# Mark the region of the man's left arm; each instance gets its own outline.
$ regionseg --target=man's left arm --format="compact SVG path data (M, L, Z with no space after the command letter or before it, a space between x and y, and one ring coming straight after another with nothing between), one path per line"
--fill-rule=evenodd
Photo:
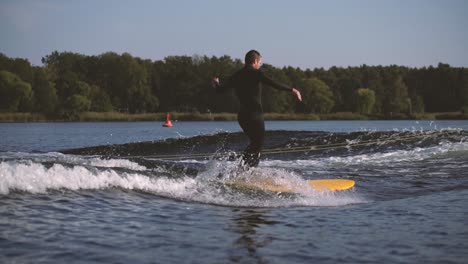
M295 94L299 101L302 101L302 98L300 92L296 89L277 82L273 80L267 76L262 72L261 73L262 82L276 89L281 90L293 92Z

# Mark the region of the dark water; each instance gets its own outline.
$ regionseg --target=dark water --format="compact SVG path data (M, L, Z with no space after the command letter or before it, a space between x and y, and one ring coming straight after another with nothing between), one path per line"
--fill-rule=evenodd
M0 263L7 263L347 263L465 263L468 256L468 121L426 122L401 121L368 121L364 122L267 122L268 135L260 167L247 172L299 187L304 179L331 178L354 179L357 185L351 190L333 193L301 188L297 195L253 192L231 189L223 183L238 176L236 155L245 147L246 141L235 122L180 122L172 129L162 129L158 123L78 123L52 124L0 124Z

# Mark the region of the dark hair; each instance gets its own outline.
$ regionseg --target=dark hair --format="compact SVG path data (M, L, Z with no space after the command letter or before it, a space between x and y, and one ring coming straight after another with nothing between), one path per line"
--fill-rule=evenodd
M254 63L255 61L256 60L261 58L261 56L259 52L255 50L250 50L250 51L246 53L245 58L245 64L249 64L249 65Z

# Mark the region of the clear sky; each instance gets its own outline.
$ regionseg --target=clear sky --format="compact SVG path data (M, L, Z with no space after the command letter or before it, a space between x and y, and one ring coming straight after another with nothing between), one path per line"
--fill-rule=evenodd
M321 67L328 68L332 66L387 65L393 64L413 67L434 66L441 62L460 67L468 67L468 0L254 0L108 0L0 0L0 52L10 57L26 58L35 65L41 65L41 58L55 50L68 51L89 55L97 55L109 51L120 53L126 52L145 59L160 60L169 55L195 55L219 56L226 55L241 59L248 50L257 49L262 53L264 62L278 67L287 66L299 67L303 69Z

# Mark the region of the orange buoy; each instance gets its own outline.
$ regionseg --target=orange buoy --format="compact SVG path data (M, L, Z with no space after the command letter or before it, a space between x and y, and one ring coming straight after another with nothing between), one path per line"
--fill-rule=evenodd
M163 125L163 127L171 127L173 126L171 121L170 119L170 115L168 112L166 116L166 121Z

